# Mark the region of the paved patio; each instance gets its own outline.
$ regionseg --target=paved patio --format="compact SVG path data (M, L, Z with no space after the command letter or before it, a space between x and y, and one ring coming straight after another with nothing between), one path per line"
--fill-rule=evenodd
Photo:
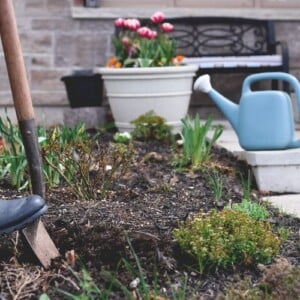
M244 151L239 145L237 136L227 121L222 120L218 120L213 123L223 125L223 133L216 143L217 145L226 149L231 152L239 159L246 160L249 165L251 165L259 190L266 192L274 193L274 196L263 197L262 199L269 202L283 212L293 215L300 218L300 149L293 149L281 151ZM299 138L300 136L300 125L296 123L296 131L295 136Z

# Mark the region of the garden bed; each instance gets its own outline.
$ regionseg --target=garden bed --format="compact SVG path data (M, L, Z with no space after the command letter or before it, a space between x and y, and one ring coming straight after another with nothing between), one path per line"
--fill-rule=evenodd
M138 289L130 288L136 278L140 277L139 263L142 269L144 279L153 295L157 292L160 297L154 296L147 299L185 299L179 295L184 294L186 299L216 299L219 293L225 290L226 285L238 282L249 276L250 286L254 286L263 276L262 268L252 267L245 268L233 267L200 274L197 263L181 251L172 233L180 221L191 217L201 210L206 211L213 209L219 210L230 203L240 202L244 193L240 175L247 176L248 168L223 149L213 148L211 159L204 169L194 172L177 172L172 164L172 151L170 145L159 142L142 142L134 141L134 158L127 173L111 186L105 199L99 199L84 201L72 195L67 186L60 186L47 191L48 212L42 219L61 254L60 258L56 259L49 270L43 270L34 258L30 249L16 233L0 237L0 296L4 299L34 299L45 291L51 299L65 299L58 289L80 295L78 276L82 276L82 270L84 266L99 288L110 293L109 299L127 299L121 291L120 285L127 288L134 299L138 299ZM287 259L290 264L300 266L300 247L299 234L300 220L282 214L270 208L269 220L276 227L284 227L290 231L288 240L282 245L280 254L283 259ZM213 166L223 179L223 188L221 200L216 201L209 180ZM18 195L8 184L2 181L0 188L2 199ZM112 139L112 135L102 134L99 139L103 145ZM253 198L257 199L258 194L253 186ZM113 278L115 285L110 287Z

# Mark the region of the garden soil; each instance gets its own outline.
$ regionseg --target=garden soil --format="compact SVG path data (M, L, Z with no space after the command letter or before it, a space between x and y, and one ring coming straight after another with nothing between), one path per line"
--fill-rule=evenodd
M261 270L256 267L241 268L235 266L200 275L196 262L179 248L173 236L173 230L178 227L179 222L191 217L201 210L220 209L229 204L241 201L243 194L241 176L247 177L248 167L223 149L214 148L209 162L202 170L194 172L177 172L172 164L174 154L170 145L157 142L134 142L135 152L134 159L126 175L114 182L105 198L85 201L74 196L66 185L47 191L48 211L43 218L43 222L61 254L60 258L56 259L47 271L42 268L21 236L17 233L0 237L0 299L36 299L43 293L47 293L50 299L66 299L59 290L63 290L75 294L80 294L80 280L84 267L99 288L111 291L108 299L128 299L116 285L126 287L134 299L139 299L134 285L139 283L136 279L142 273L145 281L154 295L156 290L160 296L148 299L180 299L178 295L184 290L185 299L216 299L226 286L247 277L254 286L262 275ZM269 219L274 226L287 228L290 232L289 238L281 247L280 256L293 265L300 265L300 239L299 234L300 220L283 214L269 207L271 213ZM209 179L213 168L218 171L224 183L221 200L215 200ZM11 189L6 182L1 181L0 192L2 199L24 195ZM111 135L103 134L98 138L103 145L111 141ZM260 195L252 185L252 199L257 200ZM113 278L116 284L111 287L110 283Z

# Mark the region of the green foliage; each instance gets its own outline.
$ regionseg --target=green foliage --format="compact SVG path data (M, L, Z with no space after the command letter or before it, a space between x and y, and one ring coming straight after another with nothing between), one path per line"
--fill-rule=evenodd
M237 211L243 212L250 216L252 218L257 221L261 220L262 221L266 220L266 219L269 215L269 213L267 209L262 205L251 201L251 200L244 198L241 203L236 203L231 206L232 207L228 207L230 210L230 208Z
M81 290L79 295L74 295L68 292L60 290L58 291L66 297L66 299L75 300L87 300L108 299L108 295L100 290L95 283L88 272L85 268L83 268L80 275L77 275L74 271L73 273L78 281L80 286Z
M233 209L233 210L246 213L248 215L256 221L262 220L261 221L265 220L269 217L269 213L267 209L264 205L254 202L251 199L251 175L249 171L248 174L246 181L241 175L243 191L243 198L241 202L242 203L236 203L232 205L231 204L225 208Z
M210 154L212 147L216 141L222 133L222 129L220 126L216 126L212 137L209 141L207 138L207 135L212 126L212 119L210 118L201 126L199 115L197 114L193 120L189 117L182 119L183 127L181 133L183 141L183 157L179 159L177 163L181 167L189 166L190 164L193 170L200 169L204 162L209 161Z
M65 181L70 182L77 179L73 177L76 173L78 165L79 153L84 154L82 153L90 154L92 141L87 133L83 124L78 124L73 128L62 126L51 128L48 132L44 129L38 129L38 135L42 134L44 138L40 145L43 162L43 169L45 181L48 188L51 188L60 184Z
M199 265L199 269L202 274L206 270L212 270L218 267L227 267L233 265L244 265L242 266L254 265L258 263L269 263L274 255L278 254L281 241L272 231L269 223L254 220L246 214L238 211L226 209L220 212L213 210L207 213L200 213L193 218L180 224L179 228L174 230L174 235L182 249L195 258Z
M128 132L116 132L113 137L114 141L118 143L126 143L130 142L130 141L132 138L131 134Z
M103 147L90 137L83 124L77 124L73 129L65 126L55 127L48 130L44 128L38 128L37 132L43 164L43 171L46 187L50 189L61 184L67 184L70 188L74 195L83 200L102 198L106 196L109 189L113 182L125 174L131 161L134 149L132 144L126 145L112 143L107 147ZM20 190L29 186L30 180L28 172L26 156L19 128L13 125L8 117L5 124L0 118L0 132L5 144L1 148L0 166L1 178L8 175L12 186Z
M19 190L21 190L29 186L29 177L26 156L24 148L20 131L17 127L13 125L9 117L7 115L5 123L0 117L0 134L3 141L3 145L0 149L0 179L9 176L11 185Z
M210 176L209 181L209 185L212 187L213 191L213 195L215 200L217 201L221 200L223 191L223 187L224 181L220 175L217 171L213 171L211 175Z
M49 150L53 155L53 160L49 160L45 157L48 166L58 173L60 177L67 183L74 195L83 200L88 200L101 198L101 199L105 198L113 182L122 177L127 171L133 157L134 149L132 144L127 145L123 144L110 143L107 147L102 145L90 139L82 143L77 144L76 148L67 143L65 146L64 151L55 152L55 147L51 147Z
M243 198L249 200L251 199L251 172L249 169L248 174L246 180L241 174L241 180L243 191Z
M147 141L154 140L158 141L167 142L173 141L174 137L173 138L171 127L165 123L165 119L157 115L152 111L150 111L140 116L136 119L131 122L135 126L131 133L133 138L138 140Z

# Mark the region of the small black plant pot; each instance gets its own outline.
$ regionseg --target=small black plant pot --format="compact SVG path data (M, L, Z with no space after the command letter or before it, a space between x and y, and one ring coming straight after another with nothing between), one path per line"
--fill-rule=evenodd
M100 0L86 0L84 1L85 7L99 7L100 3Z
M66 88L67 95L71 108L88 107L97 106L101 106L103 101L103 82L102 78L100 74L94 74L89 71L80 71L74 73L71 75L62 77L61 79L64 83Z

